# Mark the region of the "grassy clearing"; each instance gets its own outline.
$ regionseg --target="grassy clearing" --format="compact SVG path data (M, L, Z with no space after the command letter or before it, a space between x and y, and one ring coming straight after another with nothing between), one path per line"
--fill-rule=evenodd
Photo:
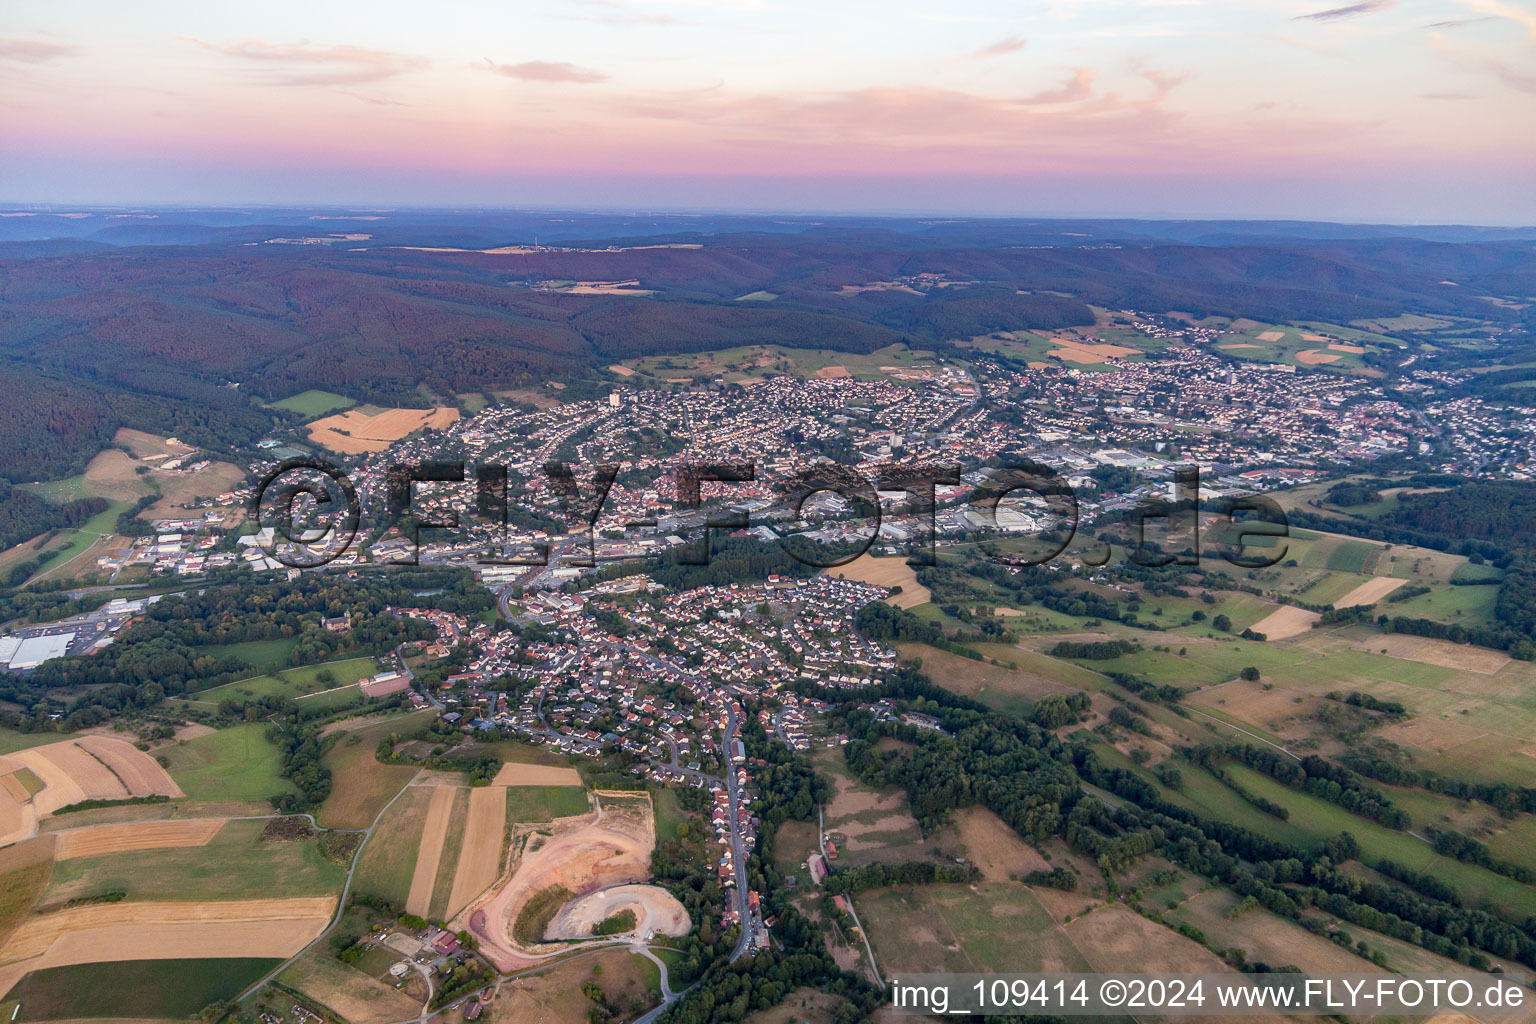
M658 843L676 840L678 826L684 822L693 820L698 816L684 810L679 803L676 790L670 787L660 787L652 791L655 825Z
M231 998L281 961L263 958L228 958L130 961L71 965L30 972L7 994L9 1000L25 1007L27 1020L60 1020L93 1018L128 1019L171 1019L193 1017L207 1004Z
M276 402L269 403L269 407L295 413L307 419L317 418L326 414L348 408L356 404L354 400L338 394L321 390L311 389Z
M508 821L527 823L549 821L555 818L575 816L587 813L589 809L585 788L572 786L526 786L507 788Z
M322 858L315 841L264 842L260 837L266 821L228 821L206 846L129 851L59 861L43 899L48 905L112 890L126 891L128 901L201 901L249 898L255 893L265 897L323 896L339 893L345 878L345 869Z
M334 688L355 684L358 680L373 675L377 669L377 662L371 656L320 664L284 669L274 674L257 676L196 693L196 700L217 701L228 698L237 700L273 696L296 698ZM319 677L326 672L330 673L330 682L324 682Z
M158 753L169 762L168 772L190 799L200 801L234 801L267 803L267 797L295 791L293 785L281 776L280 751L266 736L267 725L250 722L171 746Z
M230 644L210 645L199 649L199 653L217 657L232 655L239 658L260 672L272 672L286 667L288 659L298 644L297 638L281 638L272 640L250 641Z

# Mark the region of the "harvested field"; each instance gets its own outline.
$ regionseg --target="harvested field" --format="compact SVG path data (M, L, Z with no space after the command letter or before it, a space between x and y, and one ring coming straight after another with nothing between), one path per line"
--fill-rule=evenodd
M314 421L305 427L311 440L334 451L345 454L356 454L383 451L393 442L419 429L444 429L459 418L458 409L439 407L432 409L391 409L370 414L363 410L355 409Z
M607 369L624 377L634 376L637 371L621 364L612 364Z
M38 815L49 814L61 807L87 799L118 799L155 794L180 797L184 794L157 763L125 741L99 736L83 736L76 739L35 747L8 755L32 770L46 787L33 798Z
M1049 870L1051 866L1040 853L1027 843L991 811L978 807L972 807L956 812L954 820L969 860L976 865L985 881L1004 881L1037 870Z
M1218 345L1218 348L1224 350L1252 350L1260 348L1260 346L1246 343L1235 343L1233 344L1226 344Z
M422 833L409 893L405 906L406 912L424 917L429 914L439 860L441 856L457 787L442 786L433 788Z
M1228 969L1222 960L1195 942L1150 921L1126 907L1111 905L1098 908L1064 926L1067 935L1098 972L1125 970L1129 964L1139 973L1151 974L1224 972Z
M466 926L480 938L483 954L504 971L536 962L552 953L567 951L568 946L525 948L513 939L513 926L525 905L539 894L559 886L580 897L610 886L647 881L655 838L652 810L648 800L602 798L594 815L561 819L547 825L517 827L512 844L517 860L505 885L459 915L455 927Z
M1310 632L1313 623L1320 618L1319 613L1291 606L1282 606L1254 624L1251 628L1256 632L1264 634L1269 640L1279 640Z
M36 832L36 811L30 801L19 800L9 787L0 788L0 848L30 837ZM4 779L12 779L8 774Z
M1137 354L1138 350L1134 348L1101 343L1097 344L1075 341L1063 338L1051 339L1057 347L1046 354L1061 360L1082 364L1097 364L1111 358L1122 358Z
M1359 649L1369 651L1385 651L1388 656L1481 675L1496 675L1512 661L1505 652L1405 634L1386 634L1370 637L1359 644Z
M97 826L59 832L55 860L62 860L120 852L171 847L193 847L206 845L226 823L218 820L148 822Z
M1283 340L1285 337L1285 331L1271 330L1262 332L1256 336L1260 342L1274 342Z
M502 787L489 786L470 789L468 816L462 848L448 901L447 916L451 918L494 883L501 871L505 836L507 803L505 791Z
M1361 584L1334 602L1334 608L1341 608L1373 604L1408 582L1405 578L1376 577Z
M541 786L582 786L581 776L574 768L520 763L505 763L499 770L491 785L495 787Z
M337 903L334 897L246 900L207 903L185 902L98 904L31 918L21 925L0 950L0 990L6 990L25 973L46 968L85 963L187 958L282 957L291 956L326 928Z
M1352 354L1364 354L1366 349L1361 346L1334 342L1330 342L1327 348L1331 351Z
M847 378L852 375L846 366L838 365L832 365L820 368L815 371L814 376L818 378L827 379Z
M830 568L824 571L824 575L863 582L889 589L898 586L902 588L902 593L885 598L887 602L899 608L908 609L929 602L931 596L929 590L918 582L913 569L903 557L877 558L868 554L864 554L845 565Z
M687 934L691 928L691 920L684 906L665 889L653 885L627 884L600 890L569 902L560 910L546 932L548 939L576 939L592 937L594 927L610 917L628 910L634 914L636 925L631 934L647 939L658 934L679 937Z
M1317 365L1331 363L1343 358L1339 353L1325 352L1314 349L1307 349L1297 352L1295 357L1298 362L1305 365Z
M184 795L161 766L153 759L124 740L95 735L84 735L74 741L106 765L127 789L131 796L161 795L175 797Z

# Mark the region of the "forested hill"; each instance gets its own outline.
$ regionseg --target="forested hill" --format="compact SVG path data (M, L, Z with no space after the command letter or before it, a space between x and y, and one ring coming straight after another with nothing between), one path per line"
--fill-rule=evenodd
M1526 243L1497 240L1455 244L1375 234L1352 239L1264 239L1227 224L1209 227L1241 239L1230 246L1154 240L1145 225L1114 221L1080 233L1051 222L748 222L678 221L673 232L635 239L637 224L618 218L592 218L586 231L629 234L631 243L570 241L585 222L565 217L559 247L526 245L538 228L530 222L432 223L389 216L262 227L226 214L216 223L195 223L188 215L98 228L92 243L174 239L176 246L81 247L82 232L60 231L69 245L26 242L26 258L0 258L0 385L8 399L0 413L0 477L18 481L72 473L123 425L169 430L211 450L254 441L281 416L260 403L315 387L386 404L419 401L423 387L437 394L563 381L601 387L613 379L603 367L625 358L763 344L868 353L903 340L920 346L1002 330L1050 329L1093 322L1089 306L1339 323L1418 310L1513 324L1536 312L1487 300L1536 275L1536 255Z

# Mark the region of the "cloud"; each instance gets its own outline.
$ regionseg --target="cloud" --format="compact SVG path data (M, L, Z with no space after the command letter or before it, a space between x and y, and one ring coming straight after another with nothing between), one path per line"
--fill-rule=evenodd
M486 64L493 70L508 77L529 81L588 84L606 80L609 76L603 73L562 62L530 61L510 65L498 64L486 57Z
M1022 37L1014 36L999 41L975 51L970 56L977 58L986 58L1005 55L1023 50L1028 42Z
M1389 9L1395 6L1396 0L1361 0L1361 2L1308 14L1296 16L1293 20L1304 20L1329 22Z
M1531 41L1536 42L1536 12L1498 0L1464 0L1466 6L1484 13L1489 16L1511 20L1524 26Z
M1015 101L1023 105L1055 105L1083 101L1092 95L1092 85L1096 72L1090 68L1079 67L1074 69L1072 79L1058 88L1045 90Z
M266 75L267 84L299 86L358 84L383 80L408 70L426 67L428 62L418 57L349 46L317 47L306 42L292 43L274 43L256 38L248 38L237 44L217 44L193 37L184 37L207 49L244 61L283 69Z
M1497 19L1492 14L1480 17L1446 20L1428 24L1423 27L1429 29L1437 29L1456 28Z
M77 48L73 46L38 40L26 40L0 37L0 59L25 63L43 63L75 53Z
M1184 76L1153 71L1138 76L1152 87L1146 96L1126 96L1094 90L1096 75L1093 68L1076 68L1064 84L1025 96L994 96L923 86L881 86L841 91L776 94L739 94L719 90L687 95L646 95L618 99L619 109L632 118L671 122L708 134L737 147L759 144L838 147L869 146L885 150L930 148L933 153L954 145L1004 153L1026 138L1030 145L1051 149L1070 148L1073 139L1092 145L1119 146L1128 136L1155 129L1178 116L1165 110L1165 101Z

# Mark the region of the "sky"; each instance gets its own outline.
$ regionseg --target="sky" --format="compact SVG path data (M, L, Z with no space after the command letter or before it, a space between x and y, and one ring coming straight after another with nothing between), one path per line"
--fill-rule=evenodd
M1415 223L1536 224L1536 0L557 0L208 3L5 0L0 26L0 202L75 204L284 204L715 209L1020 215L1297 218Z

